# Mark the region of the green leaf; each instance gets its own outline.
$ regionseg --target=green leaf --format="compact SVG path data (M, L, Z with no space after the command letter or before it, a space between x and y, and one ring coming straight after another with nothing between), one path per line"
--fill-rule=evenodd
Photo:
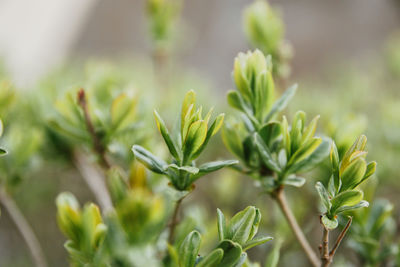
M195 106L196 96L195 92L192 90L191 90L186 93L182 104L181 115L181 131L183 132L184 127L187 123L186 119L191 117L195 110Z
M338 209L343 206L350 206L354 205L358 203L362 200L363 196L363 192L356 190L349 190L351 191L347 191L340 193L333 198L332 197L331 204L332 204L331 211L332 215L336 214L337 209Z
M325 227L326 228L329 230L333 230L338 227L338 222L336 218L330 219L325 215L323 215L323 218L322 216L321 221Z
M175 164L169 164L164 167L164 170L166 170L171 168L176 170L183 171L187 173L195 175L199 173L199 169L193 166L178 166Z
M225 167L234 165L240 163L236 160L226 160L222 161L218 161L210 162L203 164L200 166L199 167L200 172L203 173L208 173L216 171Z
M243 250L245 251L255 246L257 246L265 243L273 239L272 237L264 236L266 237L261 237L255 238L251 240L250 240L243 245Z
M269 254L264 265L264 267L277 267L279 262L280 255L280 251L283 241L279 239L278 241L274 242L275 244L273 247L272 251Z
M128 96L127 94L123 93L113 100L111 107L111 121L114 129L119 129L124 127L131 122L132 122L136 112L136 104L137 100L133 97Z
M229 239L240 244L241 245L248 241L251 236L252 232L254 232L252 228L256 218L257 212L256 207L250 206L245 209L237 213L230 221L227 227L229 234Z
M266 124L265 124L258 132L262 139L263 140L264 140L268 147L271 147L272 143L278 139L282 133L282 128L280 123L278 122L270 122Z
M319 115L315 117L304 130L303 133L301 141L301 144L304 144L308 142L315 134L317 126L317 123L320 116Z
M235 263L239 261L240 258L242 253L242 249L241 246L237 243L230 240L222 240L217 248L221 248L224 252L224 256L219 266L228 267L234 266Z
M157 173L162 174L166 173L164 172L165 168L168 164L162 160L158 158L142 147L138 145L134 145L132 148L135 157L142 163L150 170Z
M204 120L201 120L194 122L189 128L187 136L183 145L183 147L184 159L188 160L192 154L196 153L197 151L201 146L204 142L207 135L207 124Z
M0 149L0 156L6 155L7 153L7 151L1 148Z
M180 266L185 267L194 267L195 265L196 259L199 251L201 239L200 233L196 231L192 231L183 241L181 245L179 250L179 254L180 258L179 257Z
M296 187L301 187L305 184L306 180L305 178L293 175L290 175L290 176L284 179L282 183L286 185L288 185Z
M270 111L264 120L264 122L269 122L275 114L283 110L287 105L291 99L295 94L297 89L297 84L295 84L285 91L283 95L274 103Z
M224 253L223 249L219 248L218 248L214 250L202 259L196 266L197 267L217 267L221 266L220 263L224 255Z
M207 135L203 143L196 153L192 155L192 158L197 158L201 153L204 149L208 143L211 137L217 133L222 126L223 124L224 116L226 115L220 113L211 125L207 132ZM206 123L208 123L207 119L205 119Z
M363 200L361 201L357 204L352 206L342 206L336 210L337 215L338 214L343 212L352 210L360 208L367 207L369 206L369 203L367 201Z
M221 210L217 208L217 222L218 228L219 240L221 241L227 238L227 234L226 221L224 215Z
M288 165L292 165L293 164L298 163L305 159L313 153L318 147L322 142L322 139L320 138L314 137L306 144L305 144L296 151L290 158Z
M261 157L266 166L267 166L272 170L276 172L280 172L281 171L278 165L273 158L268 148L263 141L258 133L254 133L254 141L257 149L260 154Z
M330 158L333 170L336 171L339 169L339 156L338 151L336 145L334 141L332 141L330 153Z
M361 157L359 157L350 163L344 170L340 177L342 184L340 191L342 192L348 189L352 189L357 185L358 185L364 176L366 172L367 166L365 159Z
M171 154L175 159L179 160L180 156L179 158L178 150L175 144L171 138L167 128L166 128L165 124L163 120L160 116L156 110L154 110L154 114L157 125L158 128Z
M256 128L257 128L259 124L258 120L254 117L253 113L246 104L243 100L239 93L236 91L231 90L231 91L228 92L227 98L228 104L232 107L241 111L247 116Z
M304 159L304 160L297 162L290 167L288 171L290 173L305 172L309 171L324 160L328 155L329 153L329 147L330 145L328 140L323 139L321 144L312 152L313 153Z
M244 156L243 148L241 139L238 133L238 129L235 129L232 125L228 125L226 123L222 130L222 139L225 145L230 151L233 154L240 158L243 158Z
M321 182L317 182L315 186L319 195L321 199L323 204L327 210L328 212L332 206L329 198L329 195L326 189L322 183Z
M366 180L376 172L376 167L377 163L375 161L371 161L373 162L368 163L366 171L364 176L360 182L354 187L356 187L362 183Z

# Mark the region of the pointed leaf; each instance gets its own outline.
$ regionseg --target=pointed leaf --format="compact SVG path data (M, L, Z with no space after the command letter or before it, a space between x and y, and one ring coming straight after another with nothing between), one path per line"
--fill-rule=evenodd
M266 117L264 121L265 122L269 122L275 114L283 110L287 105L291 99L294 95L297 89L297 84L295 84L285 91L283 95L274 103L270 111Z
M273 158L270 151L261 138L258 133L254 133L254 141L257 149L260 154L261 157L266 166L267 166L272 170L278 172L280 172L280 169L278 165Z
M341 207L337 209L336 213L338 214L343 212L352 210L360 208L367 207L369 206L369 203L367 201L363 200L361 201L357 204L352 206L341 206Z
M165 166L168 164L162 160L152 154L148 151L142 147L138 145L133 145L132 150L136 158L150 170L157 173L162 174L166 173L164 172Z
M325 215L324 214L321 220L324 226L329 230L333 230L338 227L338 222L336 218L330 219Z
M224 215L220 209L217 209L217 222L218 228L219 240L221 241L227 238L227 234L226 221Z
M189 267L194 267L195 265L196 259L199 251L201 239L200 233L196 231L192 231L184 240L181 245L179 251L180 259L179 257L180 266Z
M158 128L171 154L175 159L179 159L179 156L177 147L171 138L168 130L165 125L164 121L163 120L160 116L156 110L154 110L154 114L157 125Z
M218 248L214 250L202 259L196 266L197 267L217 267L221 266L220 263L224 255L224 251L220 248Z
M358 203L362 200L363 196L363 192L356 190L349 190L351 191L346 191L339 194L332 198L331 203L332 204L331 211L332 214L336 214L337 209L343 206L350 206L354 205Z
M305 178L293 175L291 175L283 180L283 184L292 186L297 187L301 187L305 184L306 180Z
M227 228L228 228L229 234L229 239L240 244L241 245L248 241L252 231L253 224L255 220L256 216L256 208L252 206L250 206L245 209L237 213L230 221Z
M192 124L189 128L187 136L183 146L184 159L189 159L192 154L196 153L196 152L201 146L204 142L206 138L207 134L207 125L205 121L201 120L200 120L193 123Z
M266 236L264 237L258 237L251 240L247 242L243 245L243 250L245 251L255 246L257 246L265 243L273 239L274 238Z
M326 189L322 183L321 182L317 182L315 186L324 206L325 206L326 210L329 211L331 207L331 203L329 197L329 195Z
M341 176L340 177L342 184L340 191L344 191L348 189L352 189L357 185L358 185L364 176L366 172L367 166L366 162L364 158L357 158L357 159L351 162L344 170Z

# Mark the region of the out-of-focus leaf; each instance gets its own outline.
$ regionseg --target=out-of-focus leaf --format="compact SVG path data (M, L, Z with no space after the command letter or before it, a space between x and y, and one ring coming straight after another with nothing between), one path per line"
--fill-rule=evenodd
M179 156L177 147L174 142L171 138L167 128L166 128L165 124L163 120L160 116L156 110L154 110L154 115L156 120L157 126L172 156L177 159L181 158Z
M189 267L193 267L195 264L197 256L199 251L201 239L200 233L196 231L192 231L184 240L181 245L180 248L179 252L180 258L179 257L180 266Z
M273 158L270 151L261 138L258 133L254 133L254 141L257 148L264 163L271 169L277 172L280 172L280 169L278 165Z
M265 122L269 122L275 114L283 110L287 105L291 99L295 94L297 89L297 84L295 84L285 91L282 95L273 105L270 111L266 117L264 121Z
M197 267L216 267L220 266L219 264L223 258L224 252L221 248L218 248L214 250L201 260L196 266Z
M297 187L301 187L305 184L306 180L305 178L293 175L291 175L283 180L283 184L292 186Z

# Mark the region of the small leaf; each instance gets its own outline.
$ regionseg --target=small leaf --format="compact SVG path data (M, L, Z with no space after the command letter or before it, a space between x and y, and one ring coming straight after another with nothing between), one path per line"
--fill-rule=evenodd
M187 173L195 175L199 173L199 169L193 166L178 166L175 164L169 164L164 167L164 170L166 170L171 168L176 170L183 171Z
M265 140L266 143L269 148L275 140L276 141L277 137L278 139L282 133L282 128L280 123L278 122L270 122L266 124L265 124L258 132L262 139Z
M217 267L221 266L220 263L224 255L224 251L220 248L218 248L214 250L202 259L196 266L197 267Z
M149 169L154 172L161 174L162 174L166 173L164 171L165 167L167 164L162 160L158 158L142 147L138 145L133 145L132 150L136 158L142 163Z
M288 172L290 173L305 172L309 171L312 169L321 162L328 156L329 152L329 145L330 147L329 141L323 139L321 144L314 150L312 154L307 157L303 160L299 162L297 162L289 168Z
M342 181L342 185L340 189L341 192L346 190L348 189L352 189L361 181L364 176L366 172L367 166L366 162L364 158L357 158L357 159L350 163L344 170L340 177L341 181Z
M328 193L326 189L322 183L321 182L317 182L315 186L324 206L325 206L326 210L329 211L331 207L331 204Z
M184 160L185 159L189 159L192 154L196 153L196 152L201 146L204 142L206 138L207 134L207 125L205 121L201 120L200 120L193 123L192 124L189 128L187 136L183 145Z
M272 251L269 254L264 265L264 267L277 267L279 262L280 255L280 251L283 241L279 239L279 240L274 242L275 244L273 247Z
M221 241L228 237L225 235L227 234L226 223L226 221L224 215L220 209L217 209L217 222L218 228L219 240Z
M258 133L254 133L254 140L256 147L258 150L262 159L266 166L267 166L274 171L279 172L280 172L280 169L278 165L273 158L268 148L263 141Z
M362 200L363 196L363 192L356 190L349 190L351 191L347 191L340 193L333 198L332 197L331 204L332 204L331 211L332 215L336 214L336 210L341 207L344 206L350 206L354 205L358 203Z
M306 180L305 178L293 175L290 175L290 176L284 179L282 183L286 185L288 185L296 187L301 187L305 184Z
M283 110L287 105L291 99L294 95L297 89L297 84L295 84L285 91L283 95L274 103L270 111L264 120L264 122L269 122L275 114Z
M356 187L362 183L366 180L376 172L376 167L377 163L375 161L371 161L373 162L368 163L366 171L364 176L360 182L356 185Z
M317 123L320 116L319 115L315 117L304 130L301 141L301 144L304 144L308 142L315 134L317 126Z
M357 204L352 206L341 206L341 207L337 209L336 213L338 214L343 212L352 210L360 208L367 207L369 206L369 203L367 201L363 200L361 201Z
M272 237L264 236L266 237L261 237L255 238L247 242L243 245L243 250L245 251L255 246L257 246L265 243L273 239Z
M119 129L124 127L132 121L135 115L136 111L136 105L137 99L133 97L128 96L127 94L123 93L113 100L111 107L111 121L114 128L115 129Z
M167 128L166 128L165 124L163 120L160 116L156 110L154 110L154 114L157 125L158 128L171 154L175 159L179 159L179 156L177 148L175 144L171 138Z
M245 209L237 213L230 221L227 227L229 232L229 239L240 244L241 245L248 241L252 231L253 224L256 218L256 207L250 206Z
M204 173L208 173L216 171L225 167L234 165L240 163L236 160L225 160L223 161L218 161L210 162L203 164L199 167L200 172Z
M248 117L253 124L254 126L258 127L259 123L257 119L254 117L253 113L249 107L246 104L238 92L236 91L230 90L232 91L229 91L227 96L228 104L232 107L241 111Z
M288 165L291 165L295 163L298 163L305 159L313 153L318 147L321 144L322 140L321 138L314 137L306 144L305 144L296 151L290 158Z
M185 119L190 118L193 113L194 113L195 107L196 95L194 91L192 90L191 90L186 93L182 104L181 115L181 131L183 131L184 126L187 122L186 123Z
M219 244L218 248L221 248L224 252L224 256L219 266L225 266L229 267L234 265L235 263L239 261L240 258L242 253L242 249L240 245L237 243L230 240L224 240Z
M321 220L324 226L329 230L333 230L338 227L338 222L336 218L330 219L325 215L324 214Z
M222 129L222 139L225 145L229 150L230 152L240 158L243 158L244 155L242 143L241 139L238 133L238 127L234 128L233 125L229 125L225 124L225 125Z
M195 266L196 259L199 251L201 239L200 233L196 231L192 231L184 240L181 245L179 251L180 259L179 257L180 266L188 267L192 267Z

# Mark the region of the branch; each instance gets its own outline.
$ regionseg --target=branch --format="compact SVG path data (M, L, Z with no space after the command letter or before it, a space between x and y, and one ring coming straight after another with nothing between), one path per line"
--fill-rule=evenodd
M322 260L321 266L324 267L328 267L332 261L332 259L329 254L329 231L323 224L323 233L321 249L321 262Z
M333 260L334 254L335 256L336 251L343 239L350 227L352 223L352 217L349 217L349 219L345 227L342 231L338 237L337 241L336 241L334 246L329 254L329 255Z
M74 164L93 193L103 212L106 212L113 209L113 206L111 198L106 185L104 181L104 177L99 169L93 166L82 152L76 151L74 154Z
M177 200L175 207L170 224L169 225L169 230L168 243L171 244L172 244L174 240L175 230L179 222L179 220L178 218L180 209L182 202L186 195Z
M295 235L296 238L300 244L307 257L312 265L312 266L316 267L320 266L320 261L314 251L311 247L304 235L293 214L288 204L285 196L283 191L283 187L279 187L272 195L277 202L281 210L288 222L290 227Z
M108 161L105 154L106 150L101 141L95 130L92 120L91 120L87 105L87 101L84 89L80 89L78 93L78 103L82 109L83 111L87 129L92 139L93 143L93 150L95 151L99 158L99 162L102 167L106 169L110 169L111 165Z
M46 267L48 266L40 244L37 238L32 229L15 202L4 190L0 190L0 201L8 212L25 241L28 247L34 262L37 267Z

